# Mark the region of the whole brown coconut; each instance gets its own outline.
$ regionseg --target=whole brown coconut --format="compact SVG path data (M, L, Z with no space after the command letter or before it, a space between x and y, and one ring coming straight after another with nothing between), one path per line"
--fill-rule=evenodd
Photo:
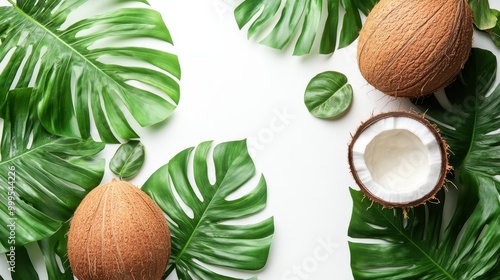
M420 97L441 89L453 81L465 63L472 48L473 23L471 10L466 0L381 0L373 9L368 16L360 33L357 52L359 68L365 79L377 89L391 96L404 97Z
M112 180L111 182L99 186L93 190L86 196L78 207L71 222L68 238L68 256L73 273L80 280L120 280L131 279L156 280L160 279L166 270L171 248L169 228L160 208L140 189L127 182Z

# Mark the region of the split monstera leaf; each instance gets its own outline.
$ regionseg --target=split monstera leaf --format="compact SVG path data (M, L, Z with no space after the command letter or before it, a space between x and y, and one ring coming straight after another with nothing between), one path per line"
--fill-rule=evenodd
M238 27L242 30L246 25L248 37L264 37L259 42L275 49L293 48L293 55L304 55L312 53L329 54L333 53L336 49L340 49L349 45L357 38L363 24L362 15L367 16L379 0L245 0L235 9L234 14ZM489 33L496 45L500 47L500 11L490 8L487 0L467 0L474 13L474 23L479 30ZM315 46L315 42L319 42L319 46Z
M103 176L105 161L97 156L107 143L115 143L139 137L133 126L148 126L163 121L171 114L179 101L179 88L180 68L177 56L162 50L127 44L127 40L137 38L163 46L172 45L172 39L159 13L149 8L146 0L109 1L105 2L80 0L40 1L8 1L12 6L0 7L0 60L3 67L0 72L0 115L3 119L0 167L4 181L13 183L2 187L0 214L1 220L5 225L13 215L16 219L15 247L2 237L0 249L7 254L15 248L17 270L11 273L13 279L40 279L28 252L32 249L40 250L44 258L49 279L74 279L66 253L68 221L84 196L99 184ZM258 213L266 206L266 186L263 178L254 191L240 199L226 201L221 194L229 195L252 177L255 169L243 141L221 145L214 160L218 162L216 183L197 187L206 195L198 206L207 210L201 219L205 226L197 229L185 228L175 231L174 248L183 248L184 253L178 254L168 273L176 269L179 275L218 275L196 261L187 260L185 256L206 255L205 259L198 257L201 262L242 270L258 270L266 263L274 228L272 217L248 226L219 225L210 212L223 206L235 210L225 217L226 222ZM113 170L121 177L134 176L141 166L144 155L137 142L132 141L118 152L113 164ZM219 251L213 249L222 244L234 244L238 242L246 244L233 252L239 256L231 260L223 257L228 251L229 245ZM163 187L147 185L146 189L160 203L165 200ZM97 10L101 13L74 21L73 16L82 9ZM217 234L201 240L195 239L207 227L217 228ZM194 203L196 194L192 190L181 188L176 191L182 199L193 196L190 201ZM164 209L175 219L185 219L175 210ZM96 130L101 142L93 141L91 133ZM0 232L2 236L10 236L9 228L3 228ZM155 181L165 187L173 185L160 179ZM12 198L16 205L10 210L8 201ZM178 236L190 236L194 238L183 239ZM228 276L223 279L237 279ZM211 188L204 191L201 187Z
M0 60L6 66L0 74L0 113L5 110L6 94L9 89L33 87L38 92L37 97L38 116L43 126L52 134L71 137L90 138L91 126L96 128L102 141L108 143L118 143L118 138L127 139L139 137L127 119L134 119L136 123L142 126L152 125L166 119L174 110L180 98L178 80L180 76L180 68L177 56L167 52L147 47L126 45L126 39L135 38L155 41L159 44L172 45L172 39L159 13L147 7L147 2L142 0L132 0L126 2L135 3L138 7L118 8L120 1L107 2L114 9L75 22L72 18L73 12L87 5L102 5L100 9L109 9L106 3L90 2L86 0L50 1L23 0L15 2L9 7L0 7ZM125 64L116 60L128 60L134 63Z
M496 177L500 168L497 160L500 156L497 147L500 142L498 131L500 124L498 114L500 86L490 90L496 75L496 58L490 51L474 49L462 73L464 83L459 79L445 89L453 106L451 111L444 110L433 96L415 101L418 107L425 112L426 118L437 125L443 137L450 146L450 162L455 171L448 177L456 186L450 185L446 194L442 191L437 194L440 204L429 203L411 209L405 219L402 209L386 209L377 204L373 205L360 191L351 190L354 206L348 235L353 238L349 244L351 255L351 266L355 279L495 279L500 273L500 248L497 243L500 238L500 183ZM373 238L378 242L365 241Z

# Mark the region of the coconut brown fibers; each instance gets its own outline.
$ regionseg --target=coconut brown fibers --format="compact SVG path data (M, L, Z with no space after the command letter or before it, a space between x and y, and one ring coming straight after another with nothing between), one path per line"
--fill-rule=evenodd
M473 23L471 10L466 0L381 0L373 9L368 16L360 33L357 52L359 68L365 79L377 89L391 96L404 97L420 97L441 89L453 81L465 63L472 48Z
M166 220L158 206L140 189L127 182L113 180L94 189L84 198L78 207L71 222L68 238L68 256L73 273L80 280L124 280L128 279L159 280L166 270L171 248L170 235Z

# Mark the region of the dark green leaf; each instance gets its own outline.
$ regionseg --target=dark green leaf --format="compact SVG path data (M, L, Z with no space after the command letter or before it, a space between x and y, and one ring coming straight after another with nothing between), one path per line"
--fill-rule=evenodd
M266 265L274 229L273 219L269 218L255 224L237 225L231 222L245 217L254 215L263 210L266 204L267 194L266 183L262 175L254 189L242 196L230 197L255 176L255 167L247 151L245 141L223 143L216 146L213 152L213 159L208 158L212 142L204 142L195 149L189 148L179 153L151 176L142 188L160 207L167 214L172 237L172 252L170 264L175 267L179 279L237 279L217 274L202 264L206 264L243 270L258 270ZM210 179L212 174L209 173L208 160L215 164L215 180ZM192 167L194 182L188 172Z
M0 222L5 225L12 221L15 222L15 245L20 246L49 237L57 231L71 216L76 208L87 192L99 184L104 173L104 160L93 157L104 148L104 144L77 138L56 137L48 133L37 120L35 112L35 95L31 89L19 89L9 92L1 142L0 181L8 183L0 185ZM10 246L7 238L0 238L0 252L6 252ZM0 226L0 236L9 236L9 228ZM9 210L9 201L14 205Z
M145 153L143 144L139 141L135 140L132 140L127 143L121 145L118 149L115 154L112 158L110 162L110 168L113 173L117 175L122 179L128 179L134 177L139 171L143 165L145 158Z
M339 21L339 1L327 1L328 5L328 14L324 28L319 49L320 54L327 54L335 52L337 41L337 33Z
M342 48L349 45L357 38L362 27L361 18L358 9L355 5L353 0L342 0L342 4L345 10L342 27L341 31L339 44L338 48Z
M453 107L449 112L440 107L434 96L419 100L418 104L429 120L437 125L450 147L450 161L454 166L454 181L458 189L456 207L448 214L444 209L445 199L453 196L440 192L438 198L442 203L419 206L411 210L406 225L403 219L401 210L382 209L378 204L366 210L372 203L363 198L361 192L351 191L354 203L353 212L348 235L356 239L350 243L352 271L356 279L496 279L500 273L500 248L497 243L500 238L500 183L496 177L500 169L500 153L498 149L500 142L500 115L498 111L500 104L500 85L491 92L490 87L496 75L496 58L490 51L474 49L462 73L463 79L458 79L446 89ZM356 238L384 240L387 244L380 244L361 242ZM447 216L451 216L451 220L448 224L443 219ZM449 192L456 192L455 187L450 187Z
M451 149L450 158L450 164L456 169L466 168L493 176L497 175L500 168L500 162L495 162L495 158L500 158L500 152L494 144L500 143L499 134L493 133L500 125L500 119L496 118L500 100L495 96L500 96L500 88L495 89L491 95L486 97L496 77L497 64L495 55L488 51L474 48L461 74L462 78L457 80L445 89L448 98L453 106L451 111L447 111L442 108L433 96L418 100L416 105L422 110L426 112L426 117L437 124L442 135ZM483 163L488 160L488 164Z
M14 252L15 258L14 262L15 266L14 267L10 266L12 270L11 269L11 274L12 280L28 280L26 279L34 280L38 280L39 278L37 273L31 261L26 248L24 247L17 247ZM6 254L8 260L10 252Z
M339 5L343 6L345 11L338 48L345 47L354 41L357 37L362 25L359 10L366 14L371 10L377 1L373 0L366 1L354 0L244 0L235 10L235 17L240 29L251 23L248 32L249 37L265 31L274 18L279 17L277 22L261 43L277 49L282 49L293 43L294 36L299 35L294 50L294 55L302 55L310 53L319 31L322 30L319 52L323 54L333 53L336 48L339 17ZM322 18L323 1L327 1L326 19ZM280 14L280 5L284 2L283 8Z
M67 256L67 233L69 229L69 222L66 222L56 233L49 237L38 242L39 247L44 258L49 280L72 280L74 279ZM15 255L16 270L15 273L11 273L13 280L19 279L20 280L38 280L39 276L33 265L33 264L28 255L28 250L24 247L16 248ZM59 267L58 258L62 265L62 269Z
M328 71L316 75L309 83L305 91L304 100L306 106L311 114L319 118L333 118L339 116L349 108L353 97L353 91L351 85L348 84L347 77L341 73L332 71Z
M459 206L455 211L453 220L443 233L441 227L447 226L443 223L444 201L442 192L438 195L442 203L436 204L431 203L409 210L407 224L406 224L401 210L385 209L363 197L363 192L351 190L353 201L353 211L348 235L354 239L349 244L351 256L351 268L355 279L427 279L431 280L444 279L466 280L471 279L492 279L486 275L498 275L500 248L497 244L500 237L500 210L498 206L498 194L494 186L499 184L491 179L475 177L469 172L467 179L462 180L464 184L459 186L464 189L459 193ZM385 242L360 241L364 239L383 241Z
M179 85L180 69L177 56L166 52L145 47L125 46L126 39L137 38L155 40L163 44L173 44L170 35L159 13L148 8L140 7L123 8L118 1L109 3L107 7L115 7L114 10L80 20L64 28L63 24L68 21L68 15L88 1L87 0L49 1L26 0L17 2L17 7L0 7L0 24L2 32L2 43L0 49L0 61L5 62L5 68L0 75L0 107L5 107L6 95L9 89L27 87L32 84L40 94L38 100L39 118L46 129L53 134L70 137L89 138L92 119L103 142L118 142L117 137L128 139L138 137L127 120L133 118L140 126L148 126L166 119L174 110L179 100ZM123 58L132 62L126 65L103 61ZM129 0L128 2L148 3L142 0Z
M48 279L53 280L73 280L74 278L72 273L67 255L67 235L69 228L69 222L66 222L56 233L48 238L42 240L38 242L38 243L43 254L48 275ZM58 257L61 262L63 271L62 272L57 261Z
M354 4L366 17L369 13L378 2L380 0L353 0Z

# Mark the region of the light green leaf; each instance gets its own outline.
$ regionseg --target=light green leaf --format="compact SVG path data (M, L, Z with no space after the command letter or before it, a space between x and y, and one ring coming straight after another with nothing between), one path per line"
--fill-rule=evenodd
M154 40L160 43L172 45L171 37L159 13L143 6L124 8L118 0L107 3L108 7L116 7L110 11L83 19L65 28L63 24L69 20L68 16L88 0L48 1L24 0L11 7L0 7L0 29L2 41L0 48L0 59L6 66L0 73L0 107L5 107L6 95L9 89L34 86L40 94L38 101L39 118L46 129L53 134L71 137L89 138L92 118L102 141L110 143L118 143L117 138L129 139L138 137L128 120L133 118L140 126L148 126L165 120L173 111L179 101L179 85L180 69L177 56L167 52L140 46L125 46L126 39ZM108 62L114 59L123 59L133 62L126 65ZM129 3L148 3L142 0L128 0Z
M78 138L56 137L46 132L37 120L35 112L35 102L36 96L31 89L18 89L9 92L8 96L1 143L0 181L7 183L0 185L0 222L5 225L11 222L15 222L15 245L20 246L49 237L57 231L71 216L76 208L87 192L99 184L104 173L104 160L93 157L104 148L104 144ZM4 226L0 228L0 252L6 252L11 245L6 237L10 235L10 229Z
M367 210L371 204L370 200L364 199L361 192L351 191L354 203L353 212L349 229L349 236L356 239L349 243L351 254L351 266L355 279L496 279L500 273L500 248L497 243L500 238L500 183L496 177L500 170L500 136L497 132L500 128L500 120L498 110L500 103L500 85L490 93L490 87L496 75L496 58L490 51L474 49L462 73L463 83L459 78L446 89L453 107L452 111L444 111L433 96L418 101L418 105L429 120L437 125L450 148L450 162L454 167L454 177L450 177L457 187L457 191L450 185L448 192L457 192L456 207L449 213L444 210L445 200L453 196L443 192L438 193L439 204L429 203L411 210L406 224L400 210L383 209L378 204ZM383 240L387 244L379 244L358 240L358 238ZM445 216L452 216L449 224L445 220Z
M473 13L474 23L477 28L481 30L486 30L491 29L495 26L497 22L497 18L492 9L490 8L488 0L468 0L469 5Z
M347 110L352 102L353 94L352 86L348 82L347 77L341 73L332 71L328 71L316 75L309 83L305 91L304 100L306 106L311 114L319 118L332 118L337 117Z
M493 42L500 48L500 11L493 9L491 9L488 0L468 0L469 5L472 11L474 20L474 24L479 30L484 31L489 33Z
M492 11L497 18L497 21L494 27L488 31L493 41L497 47L500 47L500 11L492 9Z
M234 11L235 17L240 30L249 23L248 36L250 37L265 31L270 23L277 17L277 22L261 42L266 45L278 49L283 49L293 43L292 38L298 34L298 38L294 48L294 55L304 55L310 53L318 32L322 30L319 52L323 54L333 53L336 48L339 17L339 6L344 7L344 14L338 48L345 47L354 41L357 37L362 25L360 11L367 15L377 1L373 0L279 0L244 0ZM322 18L323 1L327 1L326 19ZM279 14L282 3L284 7Z
M128 179L134 177L139 171L143 165L145 158L145 153L143 144L139 141L135 140L130 141L121 145L118 149L115 154L112 158L110 162L110 168L112 172L120 177L120 179Z
M274 229L273 218L268 218L260 222L244 225L234 224L233 221L257 214L265 208L267 196L266 183L262 175L256 186L243 196L230 197L255 176L255 167L248 153L245 141L223 143L217 145L213 151L213 158L208 158L211 142L201 143L196 149L190 148L179 153L150 177L142 188L160 207L167 214L172 237L171 270L175 269L179 279L236 279L213 272L202 264L244 270L258 270L266 265ZM213 161L215 168L215 180L210 180L208 161ZM192 169L194 182L187 171Z

